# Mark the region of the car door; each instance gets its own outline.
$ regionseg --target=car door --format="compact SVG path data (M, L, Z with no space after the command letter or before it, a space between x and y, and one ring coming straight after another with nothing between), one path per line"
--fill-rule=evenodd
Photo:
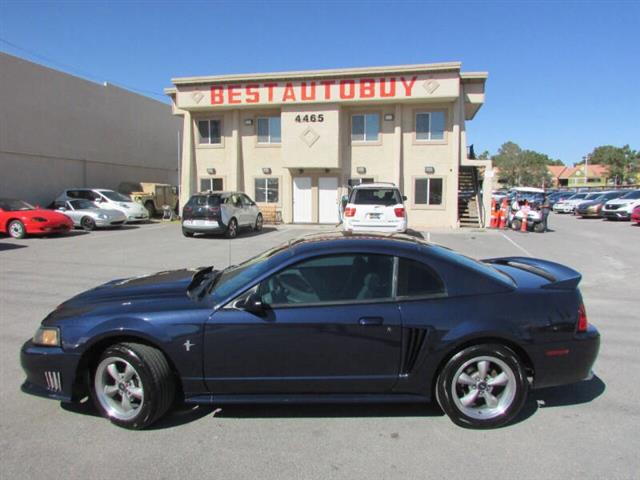
M326 255L301 261L272 275L212 315L205 328L204 372L208 388L215 394L235 394L374 393L390 391L398 377L401 348L401 334L400 315L392 294L394 260L393 256L359 253ZM259 299L263 307L258 312L242 307L249 297Z
M257 215L259 211L255 203L245 194L240 195L243 207L243 214L246 219L246 224L249 226L254 226L256 221Z

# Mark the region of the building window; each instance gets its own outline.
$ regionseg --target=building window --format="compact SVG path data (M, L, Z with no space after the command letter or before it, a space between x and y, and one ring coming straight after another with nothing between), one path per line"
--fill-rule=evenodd
M279 203L279 178L255 178L255 201L259 203Z
M212 119L213 120L199 120L198 122L199 144L221 144L221 121Z
M443 140L444 138L445 124L445 112L421 112L416 114L416 140L420 141Z
M360 114L352 116L351 133L351 138L352 142L371 142L378 141L380 129L380 116L376 113L372 113L370 114Z
M223 178L213 178L207 177L209 178L200 178L200 191L223 191Z
M279 117L273 117L257 118L257 127L258 143L277 144L281 144L281 118Z
M443 178L415 178L414 201L415 205L439 206L443 204Z

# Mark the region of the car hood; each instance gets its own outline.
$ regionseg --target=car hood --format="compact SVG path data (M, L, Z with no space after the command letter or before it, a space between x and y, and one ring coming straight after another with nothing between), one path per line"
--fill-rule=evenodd
M45 209L35 209L33 210L27 210L14 212L10 212L22 219L26 219L30 220L36 217L46 218L49 221L68 221L69 219L66 215L51 210Z
M110 219L117 219L126 218L125 214L118 210L97 208L93 209L79 209L74 211L84 214L87 214L93 217L97 217L100 215L106 215Z
M611 200L607 201L605 205L622 205L629 204L640 203L640 199L629 199L618 198Z

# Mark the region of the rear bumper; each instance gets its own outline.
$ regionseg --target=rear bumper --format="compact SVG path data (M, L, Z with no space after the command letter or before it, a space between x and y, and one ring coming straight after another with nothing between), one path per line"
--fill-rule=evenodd
M548 343L537 345L534 350L529 352L535 369L533 388L540 388L556 386L574 383L590 378L592 374L592 368L598 355L600 343L600 334L594 326L590 325L587 332L576 334L573 340L569 341Z
M349 221L343 221L343 228L345 231L360 232L393 232L404 233L407 229L407 221L401 222L384 224L382 223L353 223Z
M56 400L68 402L72 401L76 370L80 359L79 355L67 353L62 348L34 346L30 339L23 345L20 355L21 365L26 375L26 379L20 388L23 392Z
M198 220L184 220L182 223L182 230L193 233L222 233L226 231L226 227L221 220L202 220L198 221L204 223L194 223Z

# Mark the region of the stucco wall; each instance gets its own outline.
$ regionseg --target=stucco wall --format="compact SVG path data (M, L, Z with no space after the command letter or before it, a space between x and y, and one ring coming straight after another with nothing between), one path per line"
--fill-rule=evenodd
M109 85L100 85L5 54L0 54L0 196L15 197L42 204L47 203L64 188L81 186L114 188L122 181L148 181L177 184L179 136L182 120L172 116L170 105Z

